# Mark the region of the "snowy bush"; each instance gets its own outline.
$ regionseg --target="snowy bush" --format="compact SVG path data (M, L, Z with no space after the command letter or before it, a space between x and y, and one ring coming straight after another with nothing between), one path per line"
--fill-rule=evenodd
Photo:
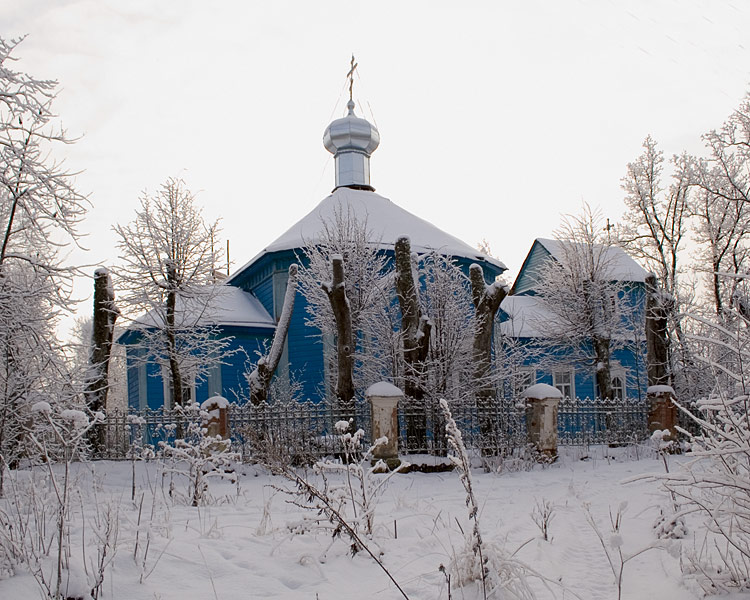
M445 418L448 444L452 451L450 459L458 471L461 482L466 492L466 505L468 509L468 518L471 524L470 530L465 534L465 548L456 551L448 569L461 587L474 582L480 582L484 599L498 595L504 597L520 599L531 599L535 597L527 582L528 567L514 559L499 546L485 542L480 532L479 521L479 509L474 492L469 459L461 434L445 400L441 400L440 405Z
M224 440L219 436L208 436L205 428L192 421L187 427L187 435L171 442L159 441L159 454L162 459L169 459L169 464L165 466L165 474L181 477L187 479L187 491L185 495L178 494L174 486L170 484L170 494L175 498L184 498L186 502L193 506L200 506L210 501L208 482L210 478L221 478L236 482L235 466L241 455L231 450L230 440Z

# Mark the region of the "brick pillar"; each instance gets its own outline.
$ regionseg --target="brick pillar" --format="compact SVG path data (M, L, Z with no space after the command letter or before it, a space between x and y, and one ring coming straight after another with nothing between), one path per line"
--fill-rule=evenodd
M650 433L656 430L670 429L672 439L675 439L676 432L675 427L677 423L678 414L678 410L673 401L677 398L672 387L665 385L655 385L648 388L647 393L649 404L648 424Z
M526 414L527 434L528 442L534 444L539 452L553 459L557 457L558 433L558 411L559 401L562 397L562 393L552 386L540 383L532 386L523 392L522 396L526 402Z
M201 408L207 415L204 419L203 426L207 431L207 435L211 437L220 436L222 440L228 439L229 435L228 417L229 403L223 396L216 395L203 402Z
M398 420L398 403L403 397L403 392L398 388L387 382L381 382L371 385L366 392L366 396L371 406L371 422L372 426L371 437L373 445L378 438L387 437L387 443L381 444L374 449L373 453L374 459L382 459L390 465L389 461L397 461L399 429Z

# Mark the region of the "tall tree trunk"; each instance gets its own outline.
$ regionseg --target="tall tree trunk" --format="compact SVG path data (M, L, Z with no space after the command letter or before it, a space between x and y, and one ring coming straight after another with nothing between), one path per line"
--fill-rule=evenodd
M97 269L94 275L94 294L92 344L86 394L88 408L93 412L105 410L109 386L108 373L112 347L115 322L119 312L115 304L115 296L109 272L105 269ZM100 453L105 449L106 439L104 426L97 426L90 430L89 440L95 455Z
M599 398L610 400L614 398L614 390L612 386L611 375L611 364L610 339L595 336L592 341L594 348L594 352L596 363L596 379L599 392Z
M494 320L496 314L502 301L507 295L507 286L496 283L488 286L485 282L482 266L473 263L470 267L470 278L472 293L472 298L475 309L476 323L472 354L474 366L473 376L478 398L484 400L495 400L495 387L489 379L491 367L492 336Z
M354 418L354 397L355 393L353 379L354 357L354 340L350 305L346 294L344 261L342 255L333 255L331 259L332 267L332 280L330 284L325 283L321 286L328 296L334 316L336 327L337 359L337 373L336 396L339 403L339 407L347 418Z
M414 411L408 412L406 417L407 431L407 438L422 448L426 440L426 412L420 409L424 396L425 360L428 354L432 324L427 316L421 314L417 290L417 284L414 280L412 268L410 241L408 237L400 237L395 244L396 289L401 311L404 367L404 388L405 396L415 401Z
M476 392L477 407L480 412L480 429L485 442L484 451L491 454L495 453L498 440L498 433L494 424L493 414L497 401L494 384L490 376L491 368L492 335L495 316L503 299L507 294L507 287L497 281L488 286L485 281L482 267L477 264L472 264L469 271L472 295L472 299L475 309L476 328L474 336L472 354L474 368L473 373L473 381Z
M176 344L176 310L177 288L177 269L175 264L171 260L166 263L168 290L166 304L166 323L165 332L167 340L167 351L172 387L172 408L183 405L184 401L183 392L183 380L181 372Z
M646 318L645 322L648 366L647 373L649 386L658 385L671 385L671 371L669 362L670 350L670 345L668 333L668 316L669 308L660 296L660 292L655 275L651 274L646 279Z
M285 341L287 337L296 295L298 267L295 263L289 267L289 274L281 314L275 330L273 341L269 352L259 360L256 367L250 376L251 402L257 406L266 402L272 379L280 361Z

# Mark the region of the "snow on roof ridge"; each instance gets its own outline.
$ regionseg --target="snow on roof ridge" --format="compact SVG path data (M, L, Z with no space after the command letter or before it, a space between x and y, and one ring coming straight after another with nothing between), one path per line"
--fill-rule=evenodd
M422 218L402 208L389 199L374 192L341 187L337 189L324 199L312 210L300 219L273 242L234 273L228 280L230 282L265 254L302 247L307 243L316 241L321 230L322 219L330 221L337 206L351 207L359 220L367 218L367 226L373 236L372 242L386 248L393 247L398 237L405 235L409 237L412 245L412 250L417 252L436 251L452 256L484 261L506 270L506 265L500 261L485 254Z
M605 250L613 272L612 275L616 280L625 281L645 282L648 272L642 267L622 248L616 245L594 244L594 249ZM558 240L538 237L534 240L538 242L557 260L560 261L562 257L560 253L560 246L566 244L583 245L582 243L571 240Z

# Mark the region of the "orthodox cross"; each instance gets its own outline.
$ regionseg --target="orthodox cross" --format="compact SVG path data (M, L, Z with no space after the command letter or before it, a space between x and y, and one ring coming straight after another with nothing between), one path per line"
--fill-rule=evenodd
M347 74L347 78L349 79L349 86L350 100L354 99L353 98L353 83L354 73L358 65L355 61L354 55L352 54L350 70Z
M607 223L605 227L602 229L607 232L608 242L611 242L610 236L611 234L611 230L615 228L615 224L611 224L609 218L606 219Z

